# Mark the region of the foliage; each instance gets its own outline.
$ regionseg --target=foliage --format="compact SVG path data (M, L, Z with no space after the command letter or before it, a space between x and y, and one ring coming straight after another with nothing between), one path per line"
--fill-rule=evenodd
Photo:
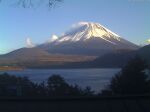
M53 95L59 96L63 95L64 96L79 96L77 95L81 96L85 95L83 96L89 96L93 95L94 92L90 90L92 89L89 87L86 88L82 90L78 85L73 86L68 84L68 83L65 82L65 81L61 76L57 75L52 75L54 76L49 77L48 82L48 89L49 95L55 96Z
M2 74L4 75L0 75L0 95L5 95L3 96L7 95L6 96L18 95L18 96L22 95L22 96L30 94L30 95L34 93L34 90L31 88L34 88L35 85L26 77L20 78L22 77L17 77L9 75L6 73Z
M140 57L136 56L134 59L130 60L128 64L118 73L112 78L111 83L109 86L109 88L105 90L103 90L103 94L110 94L110 93L114 95L130 95L145 94L150 92L149 89L150 89L149 84L150 81L149 81L148 77L145 72L146 68L147 70L147 66L146 64Z
M61 76L57 75L52 75L52 76L48 78L48 80L46 84L43 82L39 84L36 84L32 82L26 77L18 77L10 75L9 75L6 73L0 75L0 96L20 96L37 97L50 97L67 96L90 96L94 95L94 92L90 90L92 89L88 87L84 89L81 89L78 85L72 86L74 85L69 85Z

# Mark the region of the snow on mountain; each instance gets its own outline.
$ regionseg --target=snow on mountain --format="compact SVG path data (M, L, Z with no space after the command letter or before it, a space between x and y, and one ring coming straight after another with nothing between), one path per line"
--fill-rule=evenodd
M133 50L138 49L138 46L124 39L117 34L108 29L101 25L97 23L89 22L81 22L72 26L74 27L72 28L63 35L59 37L58 37L54 35L52 37L49 42L49 43L42 44L37 47L47 50L50 53L62 54L89 55L98 55L98 56L102 55L106 53L112 52L116 50Z
M59 43L67 41L77 42L78 41L87 41L85 40L90 39L94 37L96 38L100 38L110 43L115 44L115 43L109 40L112 38L116 40L120 41L120 36L114 33L103 26L97 23L89 22L81 22L76 25L74 25L72 29L68 32L66 32L64 36L60 37L57 41Z

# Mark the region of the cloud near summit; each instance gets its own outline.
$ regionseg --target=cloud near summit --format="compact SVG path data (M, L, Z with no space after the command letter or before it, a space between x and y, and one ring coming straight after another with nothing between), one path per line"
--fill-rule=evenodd
M26 41L27 48L32 48L36 46L32 43L32 42L30 38L27 38Z

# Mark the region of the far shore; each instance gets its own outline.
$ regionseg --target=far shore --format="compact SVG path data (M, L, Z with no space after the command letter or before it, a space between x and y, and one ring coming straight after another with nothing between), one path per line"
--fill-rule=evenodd
M39 69L43 70L46 69L44 70L51 69L121 69L118 67L33 67L29 68L19 67L15 67L11 66L7 67L1 67L0 65L0 71L21 71L27 69L31 69L36 70L36 69L40 70Z
M15 66L0 66L0 71L10 71L14 70L15 71L19 71L24 70L24 68Z

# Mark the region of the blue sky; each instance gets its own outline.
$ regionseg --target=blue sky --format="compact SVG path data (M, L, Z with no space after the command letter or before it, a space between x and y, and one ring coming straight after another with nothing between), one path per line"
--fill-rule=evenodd
M126 39L137 44L144 44L146 40L150 39L150 0L64 0L64 2L58 5L54 8L50 10L47 7L41 6L35 9L34 8L30 9L25 9L17 6L13 6L10 4L5 3L11 0L4 0L0 5L0 54L6 53L12 50L26 46L26 38L30 37L34 43L38 44L42 43L46 41L50 38L52 34L60 35L71 27L71 25L77 23L81 21L85 21L98 22L112 31L118 34L125 39Z

